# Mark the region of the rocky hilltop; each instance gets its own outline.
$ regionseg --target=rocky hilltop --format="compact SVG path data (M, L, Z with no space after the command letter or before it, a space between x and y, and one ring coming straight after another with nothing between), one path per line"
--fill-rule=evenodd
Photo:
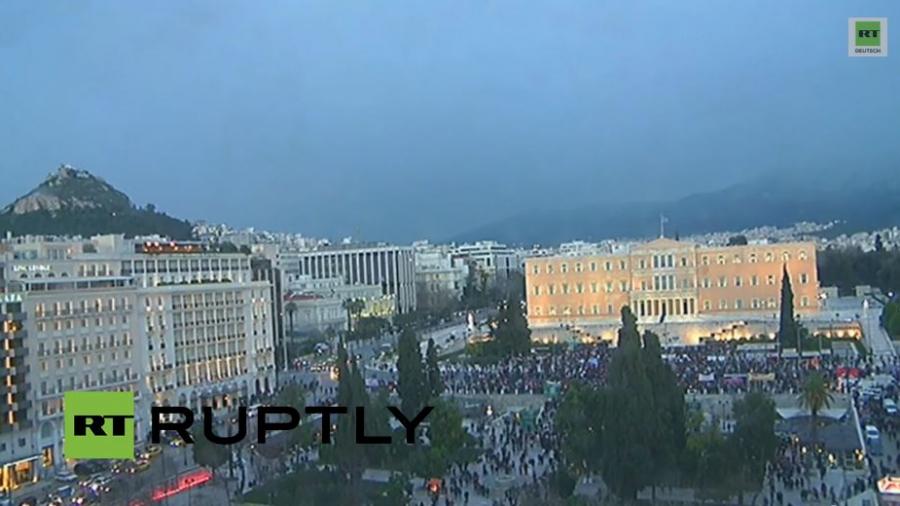
M62 165L35 188L5 207L0 212L0 232L11 232L16 235L37 234L87 236L106 233L121 233L131 236L138 235L159 234L178 239L186 239L192 236L191 225L186 221L177 219L156 211L153 205L149 204L142 208L135 206L129 197L102 179L85 170L81 170L68 165Z

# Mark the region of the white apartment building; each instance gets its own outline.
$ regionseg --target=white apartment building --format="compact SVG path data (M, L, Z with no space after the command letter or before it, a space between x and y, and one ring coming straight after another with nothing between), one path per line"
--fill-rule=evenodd
M83 250L80 245L62 242L32 242L3 245L0 255L6 300L15 300L20 314L18 321L24 336L22 340L24 381L28 384L25 418L29 421L27 431L20 431L12 444L0 445L0 489L13 489L26 482L36 480L53 468L64 463L62 443L64 428L62 405L64 392L72 390L95 390L134 391L136 398L136 431L146 432L146 396L139 381L143 354L136 342L135 320L131 313L134 307L136 288L132 278L120 276L108 261L86 258L78 262L65 258Z
M143 414L148 412L150 404L218 407L249 403L252 398L274 388L274 335L270 282L253 280L249 255L213 252L198 244L182 244L126 240L119 236L101 236L89 239L16 238L0 243L0 280L6 298L16 298L17 320L26 338L17 338L16 360L25 367L16 369L16 381L27 385L25 397L14 405L29 427L19 423L15 441L5 442L0 424L0 469L5 469L0 485L10 489L29 479L38 479L44 470L64 464L62 404L63 393L72 390L131 390L136 396L136 437L143 440L149 428Z
M433 293L449 293L458 297L461 296L466 283L469 271L469 266L464 257L454 257L452 247L445 245L432 245L425 241L414 243L415 261L416 270L415 274L416 282L419 289L427 290Z
M475 266L494 280L507 278L514 272L524 273L524 253L500 243L493 241L479 241L473 244L464 244L455 247L452 252L453 258Z
M396 302L397 311L403 313L414 310L416 306L415 259L412 248L386 245L365 246L359 245L343 245L298 252L279 252L276 256L277 266L285 276L309 276L314 280L341 277L346 285L372 285L380 287L382 295L391 295Z

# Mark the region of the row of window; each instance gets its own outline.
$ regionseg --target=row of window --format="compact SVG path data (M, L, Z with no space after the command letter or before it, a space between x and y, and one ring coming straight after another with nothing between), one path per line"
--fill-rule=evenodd
M42 303L36 304L34 312L37 318L93 314L103 312L111 312L119 310L126 311L130 311L132 307L127 298L123 297L118 298L110 297L109 298L83 299L79 301L57 301L51 304Z
M716 281L715 287L720 288L727 288L729 285L729 278L726 276L720 276ZM799 282L801 285L805 285L809 283L809 277L807 273L800 273L798 277ZM749 279L749 286L759 286L760 281L758 275L752 275ZM775 285L777 281L775 274L770 274L766 276L766 285ZM734 287L740 287L744 286L743 279L740 275L733 278ZM704 288L712 288L713 286L712 281L708 278L703 278L701 285Z
M39 357L51 354L56 354L86 352L98 350L102 351L108 348L129 347L134 344L128 332L124 332L120 337L112 333L107 337L100 335L93 336L93 338L86 337L82 337L79 344L77 338L71 337L67 340L56 339L51 343L44 340L38 340L37 348Z
M80 379L73 374L67 378L57 378L55 382L41 381L40 388L40 393L44 396L61 394L67 391L75 390L85 388L98 387L136 380L137 376L130 367L122 369L113 369L91 373L85 373Z
M229 345L226 350L221 344L217 350L215 346L196 347L196 352L192 351L185 353L176 353L176 366L181 366L194 364L195 365L205 363L208 361L229 361L235 359L246 357L246 350L238 347Z
M557 285L552 284L546 285L533 285L532 290L532 294L536 296L545 295L554 295L558 294L565 295L573 292L578 294L585 293L586 284L579 282L572 284L564 283ZM625 281L614 282L609 280L602 286L596 282L591 282L588 286L591 293L598 293L602 289L607 293L614 293L617 288L619 292L627 292L629 289L629 283Z
M111 316L105 319L101 318L88 319L84 318L78 320L79 324L77 328L84 332L92 328L98 331L104 330L108 327L111 329L121 325L128 325L128 315L123 315L118 318ZM56 320L52 322L40 321L36 322L36 328L39 338L45 332L53 331L58 332L65 330L74 330L76 327L76 320L70 319L64 320Z
M652 285L646 280L641 281L640 288L642 292L650 291L651 285L653 291L668 291L693 288L693 280L685 278L679 280L673 275L655 275L652 279ZM586 284L578 282L571 285L567 283L543 285L533 285L531 291L534 296L547 295L566 295L572 293L580 294L585 292ZM615 282L609 281L602 285L596 282L588 283L590 293L599 293L601 288L607 293L612 293L616 291L625 292L629 290L629 283L625 281ZM744 286L744 278L737 276L730 278L726 276L720 276L715 283L716 288L729 288L729 280L733 281L735 287L739 288ZM711 278L706 277L701 280L700 287L707 289L715 287ZM800 285L805 285L809 283L809 275L801 272L798 277ZM759 286L760 280L757 275L751 275L749 279L749 286ZM776 276L771 274L766 277L766 285L776 285Z
M242 292L232 291L226 292L218 292L212 293L177 295L172 295L172 310L203 308L206 307L214 307L240 305L244 305L244 298ZM162 306L161 296L158 306ZM151 307L148 298L147 308ZM254 301L257 298L254 292Z
M250 259L238 258L196 258L188 259L177 259L132 260L122 261L122 271L124 275L149 273L190 272L214 270L250 270Z
M587 263L579 262L572 263L574 272L578 273L586 271L595 272L601 267L604 271L626 270L628 265L627 261L623 259L613 259L600 262L592 261ZM672 254L657 254L650 257L652 269L668 269L678 267L690 267L694 264L688 256L676 256ZM729 255L723 253L714 256L707 254L700 255L700 265L709 265L713 258L717 265L740 264L744 262L745 256L742 252ZM792 253L785 249L779 256L774 252L770 251L760 255L755 252L746 254L746 262L751 263L758 263L761 257L767 263L775 262L777 258L784 262L791 261ZM637 257L637 269L644 270L648 267L647 258ZM544 263L544 273L549 274L554 274L557 265L553 263ZM564 261L558 264L559 272L564 274L569 272L569 262ZM796 258L802 261L808 260L809 256L805 250L799 250L796 254ZM538 275L542 273L541 264L535 263L531 269L531 274Z
M667 300L638 301L637 310L639 316L658 316L663 314L663 306L666 306L666 315L685 315L694 314L694 299L669 299ZM777 309L777 303L775 298L764 299L754 298L749 300L739 299L731 300L719 299L717 303L707 299L702 302L703 311L712 311L714 307L718 310L740 310L751 309L755 310L770 309ZM611 315L616 314L615 307L611 304L607 304L604 313L600 305L595 304L589 307L584 305L573 306L546 306L546 316L560 316ZM543 306L529 306L530 313L535 316L541 316L545 315ZM810 307L810 300L806 295L800 298L800 307L805 308Z
M783 250L779 257L775 252L769 251L762 255L764 262L769 263L777 261L788 262L793 258L791 252L787 250ZM716 255L716 264L721 265L725 265L730 263L735 264L740 264L744 262L744 255L740 253L736 253L732 255L720 254ZM756 252L751 252L746 256L748 264L758 263L760 257ZM808 253L804 250L799 250L796 254L796 258L801 261L806 261L809 257ZM711 260L710 255L701 255L701 265L710 265Z
M609 272L615 270L616 266L620 270L627 270L627 260L621 259L619 260L610 260L600 263L593 261L589 262L587 266L590 272L597 272L599 267L602 266L603 270ZM574 264L574 272L579 273L584 272L585 266L581 261ZM564 274L569 272L569 264L564 262L559 264L559 272ZM546 274L554 274L554 264L549 263L545 264ZM541 266L535 263L532 268L532 274L541 274Z
M41 416L48 417L63 413L63 397L58 397L42 401L41 406ZM94 388L101 385L95 381L86 383L82 381L77 383L72 382L67 390L72 390L90 388ZM134 390L128 385L117 385L102 389L105 391L135 391L135 396L139 396L139 391ZM136 380L136 375L132 375L132 381ZM58 390L58 392L62 392L66 390Z
M615 309L612 304L607 304L605 308L595 304L590 307L589 310L591 315L602 315L600 314L610 315L614 314ZM572 308L571 306L564 306L559 308L559 310L563 316L568 316L573 315ZM544 315L542 306L534 306L530 308L531 313L536 316L540 316ZM547 316L558 316L557 307L552 305L547 307ZM581 316L587 315L585 306L581 305L575 308L575 314ZM605 313L601 313L601 309L605 309Z

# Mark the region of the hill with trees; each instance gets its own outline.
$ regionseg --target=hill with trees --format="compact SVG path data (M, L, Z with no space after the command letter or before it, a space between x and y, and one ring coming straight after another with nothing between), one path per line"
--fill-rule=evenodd
M153 203L138 208L128 196L102 179L91 174L87 171L76 169L68 165L62 165L56 172L52 173L35 188L0 211L0 233L10 232L15 235L79 235L87 237L95 234L120 233L129 236L158 234L175 239L188 239L192 237L192 227L190 223L157 211Z

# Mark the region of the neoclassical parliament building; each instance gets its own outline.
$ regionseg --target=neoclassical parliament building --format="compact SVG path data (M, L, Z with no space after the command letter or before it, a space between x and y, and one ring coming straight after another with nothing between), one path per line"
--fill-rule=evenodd
M642 324L656 324L662 322L685 323L745 316L773 319L779 312L781 282L785 268L792 282L795 312L801 315L815 313L819 310L815 245L809 242L800 242L727 246L705 246L662 238L646 243L634 245L616 252L577 256L565 255L527 258L525 265L528 321L531 328L614 324L619 320L622 306L629 305Z

